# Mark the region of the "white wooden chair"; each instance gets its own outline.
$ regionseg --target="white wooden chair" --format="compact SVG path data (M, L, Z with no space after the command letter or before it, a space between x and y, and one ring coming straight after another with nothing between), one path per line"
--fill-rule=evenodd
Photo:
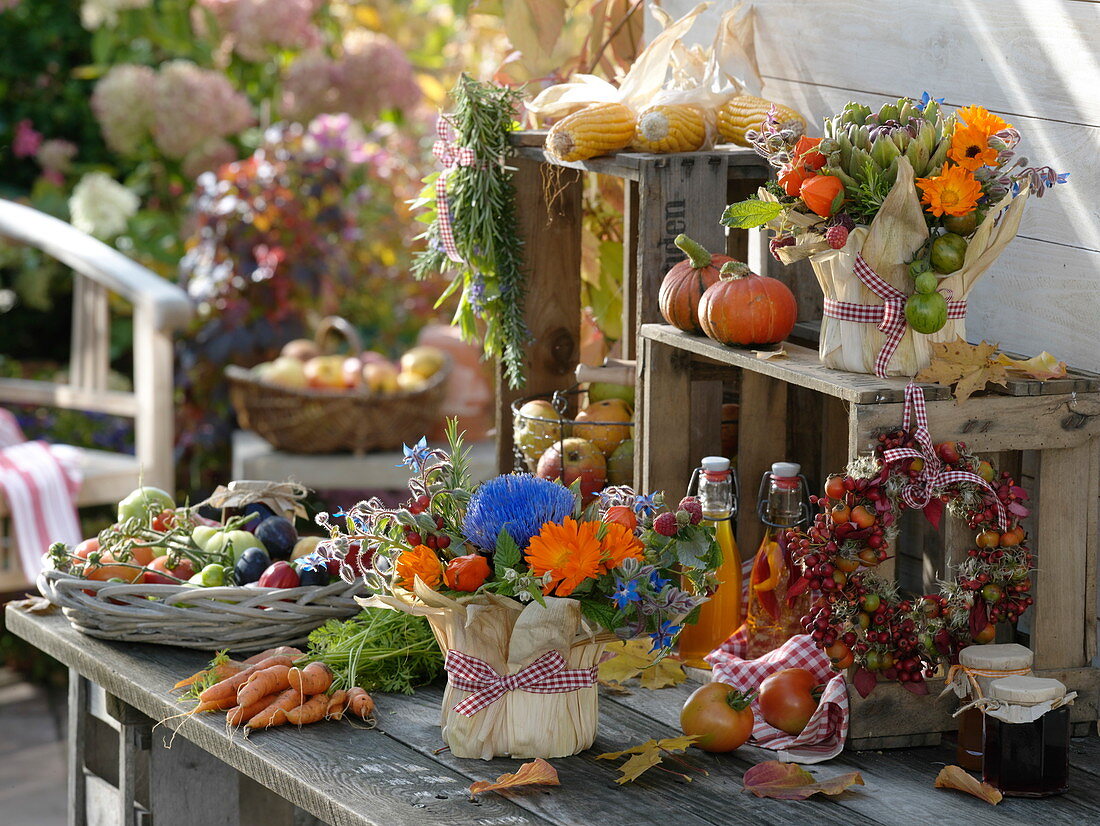
M0 379L0 404L24 403L113 414L135 419L136 456L89 449L82 450L83 480L77 499L78 506L110 504L125 496L140 480L170 490L174 487L173 332L187 324L193 310L185 292L112 248L64 222L26 206L0 199L0 236L35 247L73 269L74 292L69 380L67 384L17 379ZM109 293L117 294L133 306L133 393L107 389L109 358ZM5 535L10 538L0 545L0 594L27 586L9 531L0 530L0 542ZM11 515L0 492L0 524Z

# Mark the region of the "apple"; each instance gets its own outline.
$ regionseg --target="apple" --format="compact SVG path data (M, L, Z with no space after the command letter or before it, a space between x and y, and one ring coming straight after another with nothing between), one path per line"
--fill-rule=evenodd
M582 438L572 437L553 444L544 452L538 463L537 476L551 480L560 479L564 485L569 486L579 479L582 501L586 503L594 498L596 493L606 485L606 461L603 454L598 447L591 442Z
M367 350L361 353L359 357L362 364L381 363L390 364L390 360L383 354L377 351Z
M280 356L285 357L292 358L301 362L307 361L321 354L318 346L314 341L307 339L296 339L286 343L281 350Z
M398 388L397 378L399 374L393 364L387 361L364 364L362 371L363 378L372 393L387 394L396 392Z
M299 538L294 546L290 557L291 561L310 554L316 551L318 546L324 539L318 536L305 536Z
M284 387L293 388L301 388L307 385L303 362L295 358L285 357L279 357L273 361L259 365L254 370L256 374L261 380Z
M397 375L396 379L399 390L408 392L414 392L423 389L427 382L426 378L415 372L403 371Z
M631 410L623 400L615 398L590 404L577 414L573 431L574 436L589 440L608 456L626 439L631 437Z
M342 364L343 376L343 386L353 389L358 387L363 383L362 370L362 363L358 357L349 357L344 359Z
M635 401L635 387L631 386L597 382L590 382L587 388L587 395L589 404L614 399L620 399L633 409Z
M317 356L305 362L304 367L305 378L309 387L321 389L342 389L344 385L344 356Z
M428 379L441 369L446 360L446 356L442 350L431 346L423 345L412 348L403 355L400 360L401 371L418 375L424 379Z
M548 400L536 399L527 402L520 407L513 426L513 438L523 455L526 465L531 471L535 470L541 456L553 443L568 435L570 423L564 422L559 414Z

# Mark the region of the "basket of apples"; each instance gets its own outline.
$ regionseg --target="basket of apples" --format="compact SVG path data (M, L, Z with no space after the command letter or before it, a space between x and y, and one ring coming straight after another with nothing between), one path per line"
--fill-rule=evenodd
M295 522L306 512L284 491L295 486L248 482L254 494L265 486L281 496L250 495L247 505L222 508L220 520L201 515L200 510L217 513L199 505L178 507L169 493L150 486L139 487L118 504L117 522L73 548L57 542L51 547L36 585L44 596L59 607L75 628L92 636L119 641L168 644L204 650L251 650L301 642L328 619L351 617L360 610L353 597L366 592L344 582L318 549L322 537L299 535ZM347 562L354 566L368 562L353 552Z
M326 317L319 325L314 340L298 339L287 343L278 358L249 369L230 365L226 370L231 400L241 425L258 433L278 449L294 453L363 452L400 449L404 433L430 431L437 425L451 367L450 357L437 347L415 346L394 363L381 353L363 349L357 332L344 318ZM346 340L349 352L341 356L324 350L331 332Z

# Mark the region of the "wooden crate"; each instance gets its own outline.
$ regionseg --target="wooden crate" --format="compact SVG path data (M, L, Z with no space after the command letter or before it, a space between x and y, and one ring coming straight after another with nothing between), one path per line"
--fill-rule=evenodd
M501 472L513 469L512 423L510 406L517 398L571 387L579 353L580 329L581 201L584 172L608 175L625 181L622 359L636 358L638 325L661 320L656 298L665 272L683 257L672 240L683 231L711 250L723 250L745 261L762 257L744 230L727 234L718 221L726 205L753 192L771 174L768 165L750 149L730 146L703 152L670 154L622 153L571 163L554 161L542 150L546 132L528 131L513 135L516 196L527 274L526 317L533 339L528 351L526 385L519 390L510 390L497 372L497 460ZM696 428L696 445L717 440L720 420L717 414L706 428ZM712 382L694 388L701 401L719 399L721 384Z
M688 438L692 420L713 417L713 411L697 408L691 382L740 375L740 448L737 459L741 496L737 538L743 556L755 552L763 530L755 516L758 481L774 460L800 461L815 468L807 477L818 490L825 474L842 470L848 460L871 449L877 434L901 425L906 378L886 379L828 369L819 363L817 350L786 342L787 359L767 360L664 325L649 324L642 326L638 394L646 414L639 420L636 433L643 490L680 489L700 458ZM1095 731L1100 714L1100 670L1090 666L1096 653L1096 594L1100 481L1100 377L1074 370L1067 379L1048 382L1011 380L1006 388L957 404L946 387L922 385L934 441L961 440L978 453L992 454L1003 467L1022 451L1032 493L1031 544L1038 559L1030 640L1037 673L1058 678L1079 695L1071 715L1078 728ZM881 748L931 744L956 727L951 699L936 700L937 684L930 685L933 697L914 697L896 684L881 684L865 701L852 691L850 747ZM969 542L965 525L947 519L947 562ZM880 567L887 578L895 575L894 559Z

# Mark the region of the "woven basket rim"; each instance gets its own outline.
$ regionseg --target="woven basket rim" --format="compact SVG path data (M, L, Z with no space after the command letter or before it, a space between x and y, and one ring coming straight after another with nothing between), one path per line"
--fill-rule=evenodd
M428 378L423 386L415 390L401 390L383 395L376 395L363 388L344 390L330 390L306 387L302 388L290 387L255 378L250 369L235 365L227 365L224 369L225 376L231 381L268 391L275 391L308 399L325 401L330 400L387 401L397 399L417 398L431 392L449 378L453 368L453 361L450 354L443 352L444 362L438 371Z

